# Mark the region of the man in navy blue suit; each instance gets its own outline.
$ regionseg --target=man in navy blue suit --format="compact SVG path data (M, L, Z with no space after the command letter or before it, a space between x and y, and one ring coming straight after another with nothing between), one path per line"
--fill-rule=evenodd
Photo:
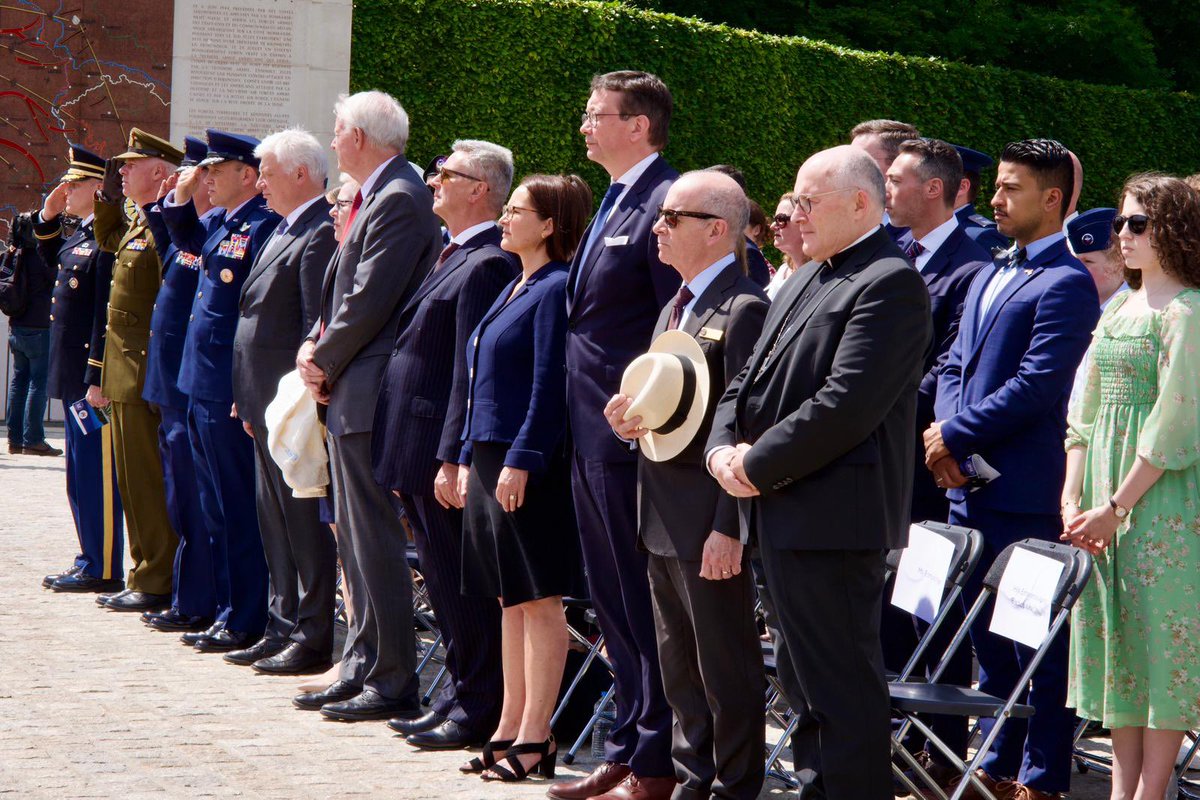
M878 165L881 174L886 175L893 162L897 157L902 143L920 136L917 128L908 123L887 119L876 119L858 123L850 132L851 144L866 151ZM906 228L893 224L886 209L883 218L883 226L895 241L906 232Z
M667 142L672 103L670 92L658 77L644 72L620 71L594 77L580 130L585 138L588 158L602 165L613 180L572 261L567 288L568 315L567 358L569 422L573 439L573 492L590 592L616 676L617 715L606 745L605 761L585 779L554 784L547 793L558 800L669 798L675 783L671 755L671 712L663 693L645 557L636 547L636 452L613 434L602 411L617 391L625 367L648 348L660 310L677 292L680 276L660 261L652 228L668 188L678 175L660 154Z
M956 216L967 235L989 251L999 248L1007 249L1009 245L1008 239L997 230L996 223L978 212L975 206L980 190L982 170L992 165L995 161L991 157L979 151L959 145L954 145L962 161L963 167L963 176L957 196L954 201Z
M945 522L949 514L949 502L924 465L924 450L920 435L933 422L938 369L955 338L967 292L976 273L991 262L990 254L966 234L953 210L963 172L962 160L952 145L937 139L915 139L902 143L899 154L886 174L886 208L894 222L910 229L897 242L922 276L930 295L934 346L927 352L917 401L914 476L911 510L914 523L926 520ZM881 631L885 662L894 671L902 669L917 642L909 615L886 603ZM966 754L968 727L965 717L935 717L932 722L935 732L964 758ZM942 678L948 683L970 685L972 662L970 648L961 648ZM952 771L933 748L927 748L935 762L931 769L942 768L948 779ZM955 626L946 625L947 640L930 648L931 653L942 654Z
M201 509L211 543L217 598L217 621L202 637L182 639L202 652L226 652L247 648L261 638L267 618L268 575L256 512L255 473L253 444L231 412L233 402L232 379L233 348L241 289L257 254L281 219L268 208L257 187L259 160L254 154L258 138L208 129L208 156L198 165L208 168L201 185L197 171L185 172L163 203L162 215L176 247L201 256L202 270L189 321L178 385L189 397L188 417ZM225 210L202 223L190 198L196 191L206 191L212 204Z
M1016 240L1013 249L979 272L968 293L958 334L940 373L935 408L937 420L924 433L926 463L939 485L949 489L951 523L983 531L985 565L1009 544L1028 537L1056 541L1062 529L1060 490L1065 471L1064 437L1067 400L1075 371L1086 349L1099 314L1096 287L1081 263L1070 254L1061 229L1074 184L1072 161L1066 148L1054 140L1038 139L1011 143L1002 152L992 204L1000 232ZM1073 714L1065 707L1068 637L1063 631L1033 676L1027 700L1037 711L1028 721L1009 720L983 761L979 776L988 786L1015 780L1028 800L1052 799L1069 788ZM1005 697L1012 691L1032 652L988 631L987 612L971 634L980 666L980 690ZM969 494L958 464L978 454L1000 473L998 478ZM980 569L967 587L968 597L978 592L985 570Z
M500 646L500 608L493 599L461 595L463 498L457 491L469 382L466 354L469 337L502 290L520 270L513 256L500 249L500 228L495 224L513 181L512 151L490 142L460 140L431 180L434 210L452 235L434 268L402 310L399 333L382 380L375 415L372 460L376 481L399 497L412 530L421 569L443 637L450 682L437 697L429 712L415 719L393 718L388 726L406 736L409 743L425 749L454 749L484 743L498 722L503 691Z

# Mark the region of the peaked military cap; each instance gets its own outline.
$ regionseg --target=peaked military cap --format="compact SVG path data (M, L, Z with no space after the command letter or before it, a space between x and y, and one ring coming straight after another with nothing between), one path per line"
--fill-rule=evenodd
M258 169L260 160L254 156L254 151L260 143L259 139L251 136L226 132L215 129L207 129L208 144L206 157L200 162L198 166L211 166L226 161L238 161Z
M115 157L119 160L129 160L145 158L159 158L178 166L183 158L183 153L169 142L163 139L138 128L134 128L130 131L127 151Z
M985 168L990 166L995 163L993 158L979 151L966 147L958 145L953 145L959 154L963 163L963 172L979 174Z
M197 166L207 155L208 147L205 141L198 137L189 135L185 137L185 155L180 165L181 168Z
M1113 220L1117 214L1117 210L1113 208L1096 208L1081 213L1067 222L1066 229L1071 249L1076 255L1089 252L1104 251L1109 247Z
M428 163L424 170L422 177L426 183L435 175L439 172L442 167L449 157L448 155L438 155Z
M69 167L67 171L61 178L61 182L75 182L88 179L103 179L105 171L105 159L95 153L75 144L70 144L68 153Z

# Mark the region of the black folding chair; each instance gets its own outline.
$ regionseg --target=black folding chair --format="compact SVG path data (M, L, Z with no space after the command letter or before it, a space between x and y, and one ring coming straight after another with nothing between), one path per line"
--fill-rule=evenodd
M907 681L914 680L914 675L933 639L958 602L966 582L977 567L982 552L983 540L979 531L932 521L926 521L917 524L945 539L954 547L944 579L943 593L937 614L925 630L919 633L917 644L900 674L887 675L889 680ZM769 751L766 763L766 774L790 787L796 786L795 778L781 765L780 758L799 722L798 716L783 701L784 711L779 711L779 702L784 696L777 675L773 648L764 654L764 664L768 677L768 715L775 719L784 729L780 739ZM886 557L885 585L889 587L900 574L905 548L891 550ZM920 566L905 561L905 570ZM915 680L923 680L923 676L916 676Z
M940 800L960 800L971 786L988 800L997 800L976 775L976 771L1007 720L1012 717L1027 718L1034 714L1033 706L1018 702L1053 640L1069 619L1070 611L1091 576L1092 559L1085 551L1063 544L1027 538L1003 550L988 571L981 591L926 683L896 681L889 684L893 715L902 715L904 722L893 737L892 752L926 787L924 793L900 766L893 763L894 775L913 794L936 797ZM1007 698L998 698L975 689L938 683L953 652L967 641L971 627L989 600L996 595L1014 553L1021 549L1055 561L1063 566L1056 584L1047 594L1050 617L1048 629L1030 659L1024 672ZM971 735L979 734L982 719L994 719L995 723L982 741L969 763L962 760L918 716L935 714L978 718ZM962 776L949 796L918 761L900 743L910 726L922 733Z

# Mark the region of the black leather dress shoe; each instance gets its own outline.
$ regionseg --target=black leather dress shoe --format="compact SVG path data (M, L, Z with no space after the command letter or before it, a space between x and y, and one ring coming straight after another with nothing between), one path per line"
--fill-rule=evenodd
M150 615L145 621L147 626L155 630L166 632L193 631L203 631L210 627L212 622L211 618L182 614L176 609L171 609L163 613Z
M449 750L480 746L487 742L489 736L476 733L468 729L451 719L447 719L436 727L427 731L408 736L406 740L409 744L422 749L431 750Z
M108 593L119 592L124 589L124 581L119 579L106 579L90 576L81 571L71 575L65 575L55 580L50 587L54 592L87 593Z
M223 628L211 637L207 636L200 638L193 647L199 652L227 652L245 649L257 640L257 636L245 632L233 631Z
M438 727L447 719L444 715L432 710L414 719L398 718L390 719L386 725L391 729L405 736L425 732Z
M304 710L319 710L326 704L344 701L359 695L362 691L361 687L346 681L338 680L319 692L302 693L293 698L293 705Z
M161 609L169 607L171 599L170 594L153 594L137 591L133 591L114 596L104 605L109 611L130 612L138 612L146 610Z
M298 642L288 642L283 649L253 662L251 666L254 671L265 674L292 675L324 671L331 662L329 654L317 652Z
M394 717L407 717L414 718L420 715L422 709L415 694L405 698L387 698L370 689L365 689L354 697L338 702L328 703L321 707L321 714L328 719L348 722L387 719Z
M180 640L186 646L193 647L200 639L214 636L224 628L224 621L216 621L211 626L204 630L185 633L181 635Z
M222 657L225 662L241 666L249 666L258 660L271 657L285 648L289 644L287 640L281 641L262 638L249 647L228 652Z
M69 569L64 572L46 575L42 581L42 586L45 588L50 588L54 581L62 577L70 575L74 575L80 572L82 568L79 566L73 564Z
M125 596L133 593L133 590L128 588L112 593L103 593L97 596L95 600L96 604L103 607L107 607L108 603L115 598Z

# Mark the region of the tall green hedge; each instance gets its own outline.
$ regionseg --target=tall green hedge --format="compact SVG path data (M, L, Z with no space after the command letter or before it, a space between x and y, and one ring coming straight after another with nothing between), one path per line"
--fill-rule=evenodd
M355 0L351 82L354 89L381 88L397 95L413 120L410 156L419 162L447 149L455 138L486 138L512 148L518 173L576 171L599 187L605 176L586 159L578 127L592 74L618 69L644 69L662 76L676 99L667 156L681 171L720 162L736 164L746 173L751 195L767 204L790 187L797 167L813 151L846 141L848 129L863 119L890 117L915 123L923 133L997 154L1007 141L1034 136L1056 137L1079 155L1086 167L1082 206L1110 205L1125 176L1149 168L1184 174L1200 170L1200 98L1191 95L1102 87L998 69L844 49L805 39L770 36L607 3L572 0Z

